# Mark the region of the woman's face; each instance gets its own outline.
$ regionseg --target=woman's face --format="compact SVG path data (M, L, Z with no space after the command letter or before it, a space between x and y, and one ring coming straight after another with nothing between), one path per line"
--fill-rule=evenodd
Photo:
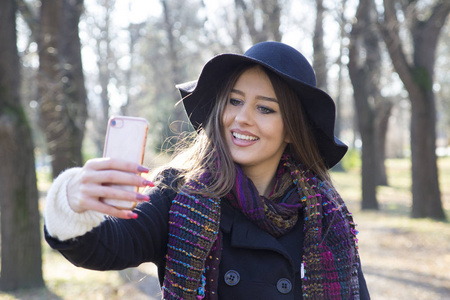
M286 146L289 140L285 131L278 101L270 80L266 74L261 68L256 66L249 69L243 72L232 89L225 107L223 115L223 123L225 140L234 161L242 166L244 172L248 173L261 172L273 172L277 167Z

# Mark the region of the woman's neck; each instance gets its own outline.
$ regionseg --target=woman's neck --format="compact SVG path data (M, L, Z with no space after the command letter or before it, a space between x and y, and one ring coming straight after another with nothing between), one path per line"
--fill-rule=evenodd
M251 179L257 190L260 195L267 197L269 196L273 188L275 182L275 178L276 168L272 170L268 171L269 170L256 170L253 168L247 168L243 167L243 170L247 177Z

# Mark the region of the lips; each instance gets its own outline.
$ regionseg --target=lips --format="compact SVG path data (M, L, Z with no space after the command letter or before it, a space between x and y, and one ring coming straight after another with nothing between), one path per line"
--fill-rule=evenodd
M240 147L245 147L250 146L256 143L259 139L257 136L255 136L248 132L244 132L240 131L240 132L235 131L231 131L232 137L232 143L237 146Z

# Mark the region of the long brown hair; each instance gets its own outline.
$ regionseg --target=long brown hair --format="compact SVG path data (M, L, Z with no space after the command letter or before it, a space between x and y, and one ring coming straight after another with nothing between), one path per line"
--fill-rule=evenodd
M278 100L286 133L290 137L291 141L288 145L286 150L294 159L297 163L302 163L304 168L312 171L324 180L330 180L329 172L321 155L311 128L311 122L304 111L301 96L296 93L284 80L274 73L269 70L265 70L271 82Z
M194 132L177 144L172 161L164 168L174 168L178 170L176 178L178 188L186 192L197 194L204 194L214 197L221 197L227 194L233 186L236 175L235 165L225 141L223 130L222 116L231 91L241 74L252 67L258 66L268 75L278 99L286 132L291 139L291 143L287 147L286 151L291 154L296 161L302 164L325 180L329 180L329 173L320 154L308 121L301 104L301 100L285 81L271 71L256 64L242 64L234 72L228 76L219 89L215 100L215 104L206 123L198 133ZM209 177L207 186L200 190L193 190L182 184L191 179L202 179L206 173Z

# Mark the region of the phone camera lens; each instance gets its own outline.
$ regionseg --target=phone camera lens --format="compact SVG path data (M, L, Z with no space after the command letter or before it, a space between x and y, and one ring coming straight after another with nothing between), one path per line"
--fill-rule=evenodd
M116 120L112 120L111 123L112 126L116 126Z

